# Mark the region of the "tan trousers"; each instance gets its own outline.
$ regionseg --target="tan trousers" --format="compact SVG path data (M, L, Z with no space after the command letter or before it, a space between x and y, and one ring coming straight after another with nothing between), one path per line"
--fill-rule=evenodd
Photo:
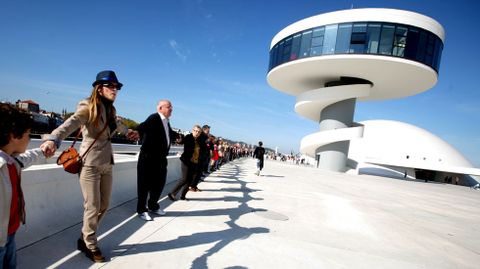
M96 233L99 223L109 206L112 187L112 164L105 164L107 165L93 166L83 166L80 175L80 185L84 199L84 208L82 234L87 248L92 249L97 249L97 237Z

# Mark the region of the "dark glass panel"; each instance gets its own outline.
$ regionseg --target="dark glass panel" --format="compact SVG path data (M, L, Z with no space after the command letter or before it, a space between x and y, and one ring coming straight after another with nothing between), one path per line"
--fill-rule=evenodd
M278 46L277 54L276 58L277 58L276 62L278 63L276 64L280 64L282 63L283 55L284 41L281 41Z
M322 36L324 35L325 31L325 27L322 26L322 27L315 28L313 31L313 37Z
M424 63L430 66L432 66L433 56L428 54L426 54L425 57L425 61Z
M289 61L291 48L292 42L292 38L290 37L288 37L285 41L283 50L282 63L284 63Z
M288 60L294 60L298 58L299 56L300 45L301 39L301 34L296 34L293 38L292 43L292 47L290 55L290 59Z
M359 54L363 54L366 53L366 45L364 44L351 44L350 47L349 53Z
M351 38L351 44L364 44L366 43L366 39L367 35L366 33L352 33Z
M292 41L292 37L291 36L285 39L285 45L291 45Z
M433 34L429 34L428 37L427 48L425 56L425 63L430 66L434 65L433 64L434 51L435 43L435 37Z
M439 71L440 65L442 52L443 48L443 44L441 40L438 38L437 38L435 50L435 55L434 68L438 73Z
M429 35L427 46L427 54L433 55L435 42L433 35Z
M324 44L322 52L323 55L329 54L333 54L335 52L335 48L337 33L338 25L336 24L334 25L329 25L325 27L325 33Z
M414 28L410 28L408 32L407 37L405 48L405 52L404 57L408 59L414 60L417 52L419 39L419 33L418 29Z
M270 50L269 53L269 57L268 70L271 70L272 68L272 58L273 50Z
M433 55L435 43L435 36L432 34L430 34L428 38L427 53L428 54Z
M352 32L350 44L350 48L349 53L366 53L367 45L367 24L368 23L365 22L361 23L354 23L352 28Z
M310 53L311 43L312 35L312 31L310 30L302 33L302 37L300 51L299 57L301 58L308 57Z
M407 36L408 31L407 28L403 27L397 27L395 33L394 46L398 47L405 48ZM397 56L399 56L398 54ZM402 55L403 57L403 54Z
M403 59L404 55L404 51L405 49L404 47L394 46L393 49L392 54L393 56L402 57Z
M425 58L425 54L427 43L427 34L425 31L421 31L419 37L418 47L417 49L416 60L423 63Z
M365 33L367 30L367 23L354 23L353 25L352 32L355 33Z
M405 52L405 46L407 42L407 36L395 35L395 39L393 42L393 53L392 51L393 56L403 57Z
M394 31L395 27L393 25L385 24L382 27L381 37L380 39L379 52L377 53L384 55L391 55L392 53L392 48L394 36Z
M404 52L406 44L407 36L406 37L407 32L406 28L402 27L397 27L395 36L394 41L393 55L396 56L400 57L404 57ZM399 30L400 28L400 32Z
M349 53L365 53L366 51L367 37L366 33L352 33L351 40L350 48Z
M380 35L381 25L376 23L374 24L368 24L367 31L368 49L368 53L373 54L377 54L379 45Z
M275 49L276 51L276 46L275 46L270 50L269 55L269 65L268 70L270 70L275 66L274 59Z
M407 36L408 32L408 28L403 26L397 26L395 31L395 35L398 36Z
M280 64L279 60L278 62L279 46L277 46L279 45L275 46L275 50L274 54L273 58L274 56L273 63L274 61L274 66L276 66Z
M321 46L323 45L324 37L325 36L317 36L319 37L314 37L312 38L312 42L311 46L314 47Z
M439 41L436 37L435 44L433 58L433 60L432 65L434 69L437 69L438 63L438 51L440 46L439 43L441 43L437 41Z
M291 45L285 45L284 48L283 52L282 63L288 62L290 57Z
M324 41L325 27L318 27L313 30L312 37L312 42L310 52L310 56L314 56L321 55Z
M338 28L337 37L335 48L335 53L347 53L349 52L350 44L352 29L352 24L350 23L348 24L340 24Z
M312 47L311 50L310 56L317 56L322 54L322 52L323 46L319 46L315 47Z

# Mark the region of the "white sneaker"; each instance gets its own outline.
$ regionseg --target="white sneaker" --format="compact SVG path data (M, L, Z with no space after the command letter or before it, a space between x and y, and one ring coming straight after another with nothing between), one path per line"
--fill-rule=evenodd
M157 215L158 215L162 216L166 214L166 212L159 208L159 209L156 210L152 210L151 212Z
M144 213L138 214L139 218L141 218L143 220L147 221L151 221L153 220L151 216L146 212L142 212Z

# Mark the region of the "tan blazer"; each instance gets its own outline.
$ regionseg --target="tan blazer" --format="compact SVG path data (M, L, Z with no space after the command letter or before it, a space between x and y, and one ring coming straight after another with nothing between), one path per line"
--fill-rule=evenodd
M66 121L52 132L52 135L61 140L64 139L80 127L82 131L83 140L81 144L79 154L83 155L88 148L105 126L107 116L105 107L101 102L100 107L101 112L98 127L93 124L87 124L89 113L88 108L89 100L86 99L79 102L76 112ZM86 156L84 156L83 161L84 165L93 166L106 164L110 163L113 164L113 152L110 139L112 135L108 126L105 131L100 136ZM115 108L113 107L115 115L116 116Z

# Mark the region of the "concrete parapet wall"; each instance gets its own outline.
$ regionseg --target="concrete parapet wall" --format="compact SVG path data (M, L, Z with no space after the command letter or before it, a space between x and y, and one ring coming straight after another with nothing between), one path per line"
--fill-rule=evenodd
M77 175L70 174L65 172L62 167L55 164L45 164L33 166L23 171L22 176L22 183L26 206L26 224L18 230L16 238L17 248L21 248L65 229L71 226L82 222L83 210L83 199L79 184ZM133 155L129 156L124 156L116 155L113 173L113 186L110 207L112 208L137 197L137 168L137 156ZM180 179L181 175L180 161L178 156L168 157L168 165L167 184L173 181Z

